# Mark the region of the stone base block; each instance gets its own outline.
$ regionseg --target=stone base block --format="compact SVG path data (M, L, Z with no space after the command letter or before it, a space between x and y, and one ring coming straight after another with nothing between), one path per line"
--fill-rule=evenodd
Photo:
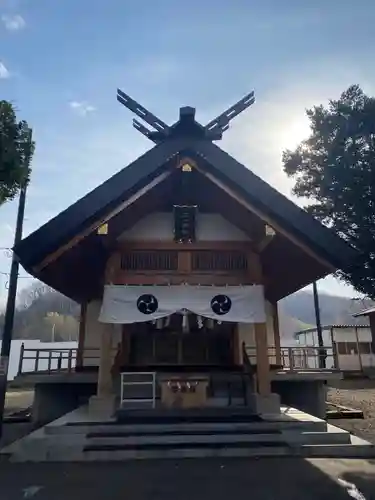
M271 393L267 395L263 395L255 393L250 396L251 400L250 399L250 404L256 413L260 415L265 414L280 414L280 396L275 393Z
M101 396L94 395L89 399L89 403L88 407L90 415L95 416L102 418L109 418L113 416L116 410L116 397L113 393L113 395Z

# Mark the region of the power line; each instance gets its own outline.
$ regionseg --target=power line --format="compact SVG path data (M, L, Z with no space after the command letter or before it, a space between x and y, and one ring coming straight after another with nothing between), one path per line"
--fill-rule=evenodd
M23 279L36 279L30 276L26 276L18 275L18 278ZM10 276L10 273L6 272L4 272L0 271L0 275L9 276Z

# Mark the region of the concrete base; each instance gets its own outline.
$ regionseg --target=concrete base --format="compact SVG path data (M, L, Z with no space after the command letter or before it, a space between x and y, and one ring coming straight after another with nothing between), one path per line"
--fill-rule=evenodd
M313 380L309 381L288 381L286 384L279 381L272 382L272 390L280 395L282 404L290 406L302 410L302 411L323 419L326 417L326 396L327 390L326 381L322 380Z
M263 395L251 393L248 397L248 402L249 404L256 414L261 415L280 414L280 397L278 394L272 393L268 395Z
M89 400L88 410L90 415L94 415L101 418L109 418L113 416L116 410L116 396L113 394L103 396L92 396Z

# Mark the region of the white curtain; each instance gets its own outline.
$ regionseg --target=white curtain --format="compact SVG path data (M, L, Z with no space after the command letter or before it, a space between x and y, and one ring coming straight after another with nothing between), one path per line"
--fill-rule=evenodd
M266 321L265 306L263 287L259 285L247 286L227 286L223 287L207 286L144 286L106 285L99 320L104 323L117 323L124 324L151 321L168 316L177 312L188 311L200 316L221 321L247 323L258 323Z

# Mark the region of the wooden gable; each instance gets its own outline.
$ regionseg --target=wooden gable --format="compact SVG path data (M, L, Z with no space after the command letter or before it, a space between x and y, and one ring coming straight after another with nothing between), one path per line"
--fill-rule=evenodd
M189 203L197 205L200 212L218 214L248 237L248 248L259 255L267 282L266 291L268 297L274 301L299 289L313 280L324 276L335 270L335 266L294 234L290 227L285 228L274 218L246 200L240 189L230 185L207 170L205 161L201 161L197 158L183 157L194 165L192 172L184 172L181 166L181 156L177 156L173 162L169 162L161 172L112 208L105 216L92 221L92 225L75 235L65 244L50 253L31 270L36 276L63 293L79 301L95 298L101 295L105 277L105 268L108 258L119 246L118 238L145 217L156 212L171 212L173 206L188 198ZM270 242L266 232L267 226L274 228L275 234ZM107 227L103 234L98 230L104 223ZM158 242L149 242L148 248L155 246ZM196 241L196 251L202 242ZM212 242L213 249L220 242Z

